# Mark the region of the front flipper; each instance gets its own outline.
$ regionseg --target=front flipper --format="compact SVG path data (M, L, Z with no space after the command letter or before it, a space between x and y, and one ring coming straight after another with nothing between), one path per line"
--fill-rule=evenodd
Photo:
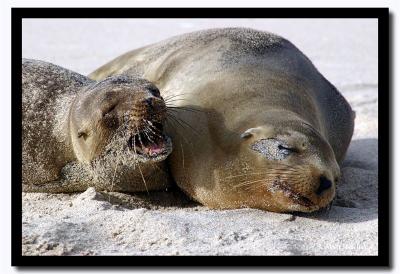
M83 164L76 162L70 162L62 168L61 173L61 178L57 180L42 183L34 184L22 184L22 192L33 192L56 193L63 193L80 192L84 191L89 187L94 186L93 178Z

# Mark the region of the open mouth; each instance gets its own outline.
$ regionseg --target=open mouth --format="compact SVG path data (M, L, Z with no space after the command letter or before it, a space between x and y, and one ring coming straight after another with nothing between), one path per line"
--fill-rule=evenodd
M138 155L149 159L153 159L158 158L161 156L166 156L170 153L171 149L171 143L170 138L163 133L163 127L161 123L153 123L151 128L146 129L148 130L143 130L131 136L128 141L128 148Z

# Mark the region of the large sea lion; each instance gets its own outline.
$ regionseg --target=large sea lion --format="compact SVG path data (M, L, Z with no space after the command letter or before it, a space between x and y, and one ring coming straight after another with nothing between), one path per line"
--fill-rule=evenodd
M169 183L164 161L173 148L170 138L163 133L163 126L166 115L166 105L156 86L146 80L129 76L115 76L97 82L77 73L43 61L23 59L22 64L22 173L23 191L58 192L66 192L85 191L90 185L100 190L132 192L159 189L164 189Z
M354 114L349 105L333 85L320 74L308 58L287 40L271 33L243 28L227 28L200 31L182 35L126 53L96 70L88 77L98 80L117 74L140 76L156 84L163 95L174 99L176 107L175 120L181 126L167 131L174 141L174 150L169 160L170 169L173 177L181 189L194 199L211 208L233 208L250 207L279 212L297 211L311 212L328 206L335 196L335 188L340 175L339 163L342 161L352 136L354 124Z

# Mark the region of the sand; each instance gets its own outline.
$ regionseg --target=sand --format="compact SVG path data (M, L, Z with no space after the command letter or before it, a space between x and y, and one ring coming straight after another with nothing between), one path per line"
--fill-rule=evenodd
M86 75L98 66L127 50L161 40L172 35L198 29L220 26L248 26L274 32L283 36L291 41L308 56L325 77L341 91L356 112L356 123L354 136L342 167L342 178L338 187L338 196L330 212L315 214L280 214L251 209L229 210L211 210L189 200L177 189L155 193L131 195L116 193L100 193L90 187L86 192L72 195L60 194L23 193L23 255L378 255L378 223L377 200L378 179L377 148L377 20L218 20L173 20L160 22L153 20L138 21L110 20L73 20L23 20L23 57L49 61Z

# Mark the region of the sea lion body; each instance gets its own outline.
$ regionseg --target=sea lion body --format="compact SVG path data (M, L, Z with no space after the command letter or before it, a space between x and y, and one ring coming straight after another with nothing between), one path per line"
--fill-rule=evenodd
M153 110L149 111L148 106L157 109L165 109L165 105L161 97L151 93L158 92L157 88L146 80L125 76L111 77L103 81L97 82L77 73L43 61L23 59L22 64L22 175L23 191L46 192L70 192L83 191L92 186L99 190L132 192L166 188L169 183L164 161L167 155L156 155L152 158L146 154L141 155L132 150L125 139L145 131L144 121L163 121L163 114ZM169 153L170 148L166 147L165 154ZM135 149L139 149L140 145L136 144ZM127 125L135 128L123 128ZM127 136L120 137L124 132ZM148 148L143 148L147 154Z
M174 141L174 149L169 161L170 169L177 184L192 198L212 208L230 208L251 207L280 212L289 211L299 211L310 212L327 206L335 196L335 189L340 173L338 164L343 160L353 132L354 115L349 105L332 84L321 75L305 55L287 40L273 34L249 29L231 28L201 31L182 35L124 54L92 73L89 77L98 80L111 75L122 74L140 76L156 84L165 98L170 98L178 108L175 114L177 125L168 132Z

